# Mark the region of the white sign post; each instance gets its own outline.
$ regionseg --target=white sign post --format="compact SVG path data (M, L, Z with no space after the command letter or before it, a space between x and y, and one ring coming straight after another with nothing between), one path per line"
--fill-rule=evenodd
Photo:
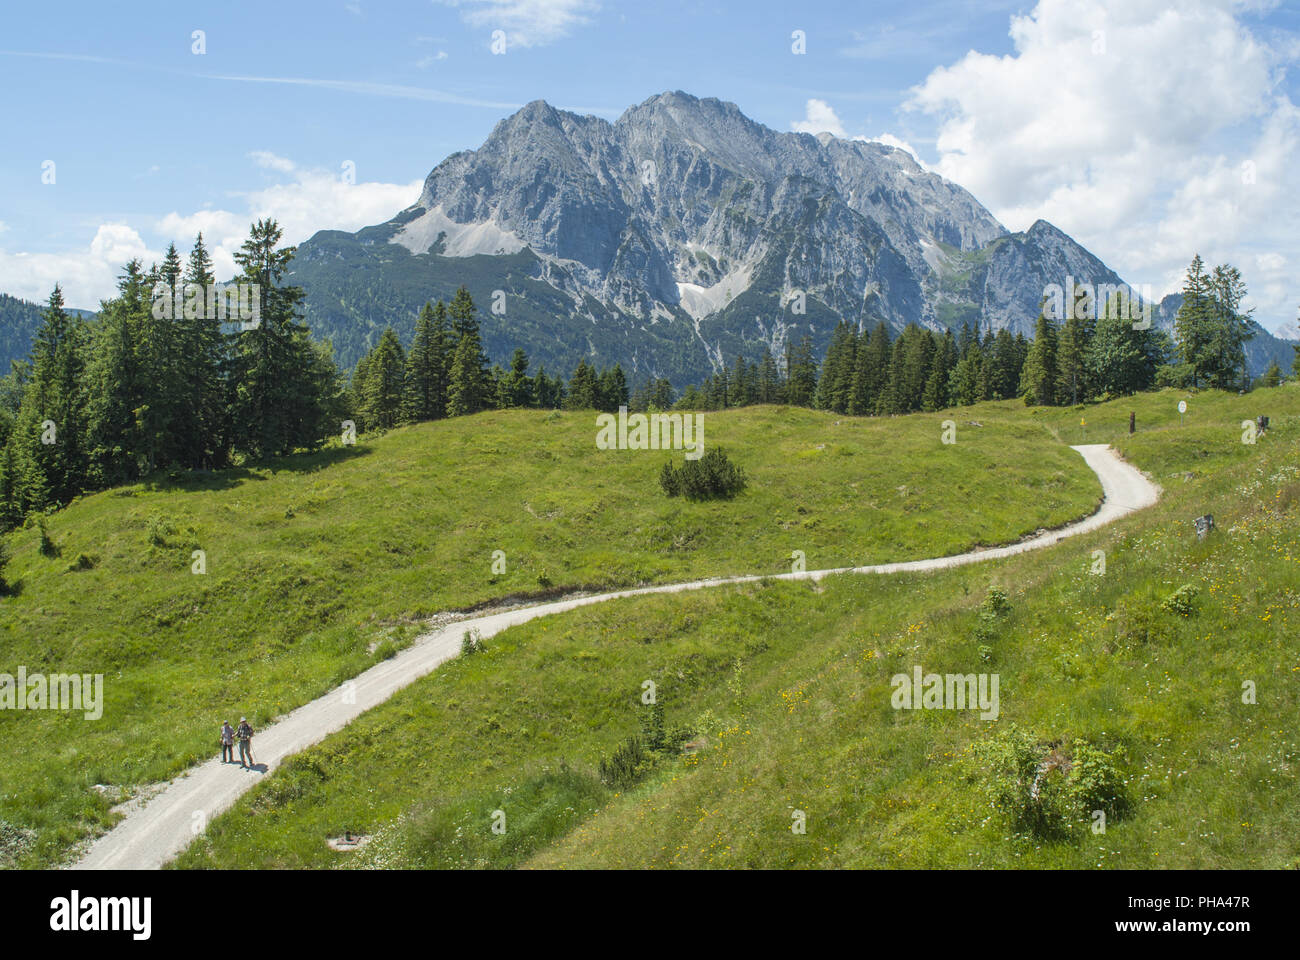
M1187 409L1187 404L1185 400L1181 400L1178 405L1178 409L1180 416L1180 427L1183 426L1183 417Z

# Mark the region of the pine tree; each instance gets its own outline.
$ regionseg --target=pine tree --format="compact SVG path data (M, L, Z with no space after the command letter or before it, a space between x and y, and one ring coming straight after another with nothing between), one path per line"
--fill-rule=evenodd
M616 363L614 367L602 374L600 387L601 393L600 399L602 405L601 409L607 412L616 412L620 407L628 404L629 398L627 381L620 364Z
M206 292L215 282L211 260L200 232L190 253L183 277L186 305L181 316L176 319L178 352L176 362L179 402L173 418L179 433L181 462L187 467L212 468L224 465L228 458L227 426L225 422L226 386L224 377L226 361L226 337L217 316L206 308ZM190 305L202 302L203 309L195 309ZM204 299L190 301L191 294Z
M534 402L534 384L527 374L529 359L525 351L517 347L513 354L509 372L503 377L499 403L503 407L525 407L532 406Z
M600 392L598 379L594 368L581 358L569 382L567 399L565 405L567 409L582 410L591 410L598 409L600 404Z
M929 375L924 390L920 408L928 413L947 408L950 404L949 385L952 370L956 363L956 345L952 331L948 330L937 344Z
M1074 303L1067 305L1067 315L1058 332L1056 357L1057 373L1056 395L1059 403L1073 405L1087 400L1092 393L1085 361L1085 353L1091 338L1093 323L1093 306L1085 290L1078 289Z
M823 364L818 386L815 404L819 409L842 413L847 411L852 390L854 369L858 345L856 333L850 325L842 321L834 328Z
M33 342L31 374L24 391L24 398L11 435L23 508L29 509L67 502L83 490L88 479L87 420L84 366L86 348L84 323L65 312L61 287L55 285Z
M888 369L876 401L876 413L883 416L899 414L905 412L906 374L905 370L908 344L905 330L892 344Z
M94 486L109 486L138 479L145 471L140 452L144 447L138 414L147 403L142 331L152 304L139 260L131 260L118 280L118 296L101 306L87 378L89 385L88 432L91 466L89 482Z
M405 380L406 358L400 342L392 328L388 327L383 332L377 344L370 352L364 367L364 379L360 384L360 413L365 429L389 429L403 421L407 395L407 385Z
M304 293L301 287L281 285L295 252L295 247L278 248L283 231L273 219L256 221L234 259L242 271L238 281L255 287L260 307L258 321L242 324L236 338L231 365L231 432L235 447L255 458L288 454L298 447L319 445L325 435L334 389L328 386L338 379L331 360L311 343L307 328L298 321L298 312ZM324 387L331 397L319 394Z
M1203 262L1198 253L1189 266L1182 290L1183 299L1175 319L1175 328L1180 358L1192 369L1193 387L1199 386L1203 367L1207 366L1209 347L1212 335L1213 309L1209 278L1205 275Z
M1056 363L1057 341L1057 328L1055 323L1040 306L1040 313L1036 322L1035 335L1030 343L1020 378L1020 393L1027 405L1053 405L1056 399L1057 367Z
M453 326L453 334L458 338L449 370L447 411L449 417L472 414L488 408L494 397L487 357L483 350L475 307L467 289L463 286L458 289L448 310Z
M1246 384L1246 360L1243 344L1253 336L1249 326L1251 309L1240 313L1241 305L1247 294L1245 282L1237 268L1229 264L1214 267L1209 285L1212 301L1212 323L1205 374L1211 385L1225 389L1244 388Z
M869 415L876 412L876 405L882 385L887 378L891 350L888 330L883 322L879 322L868 337L864 337L856 354L854 371L847 412L856 415Z
M770 404L780 402L780 373L770 351L766 347L758 364L755 388L755 402L763 404Z
M982 390L986 380L983 373L984 359L981 347L976 343L971 343L968 349L954 367L950 380L950 393L953 402L959 405L971 405L983 399Z
M787 341L786 364L786 390L788 403L797 406L812 406L816 394L817 384L817 366L814 356L811 338L805 335L797 345L792 345Z
M448 345L447 308L440 299L435 307L426 302L417 318L414 338L407 358L408 416L413 421L440 419L446 415L448 375Z

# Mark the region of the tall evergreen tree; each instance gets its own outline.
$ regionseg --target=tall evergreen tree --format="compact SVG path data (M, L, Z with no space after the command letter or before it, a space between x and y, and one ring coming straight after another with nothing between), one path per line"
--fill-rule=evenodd
M206 309L206 293L215 283L211 258L199 233L195 239L182 279L187 301L182 315L176 319L178 352L176 365L179 397L178 408L174 421L179 432L181 462L188 467L212 468L224 465L228 457L227 426L225 422L226 396L226 336L215 313ZM199 302L202 297L204 309L195 309Z
M487 408L494 399L488 361L483 349L475 307L467 289L463 286L458 289L448 310L453 326L453 332L458 338L449 369L447 410L449 417L472 414Z
M758 364L755 386L755 402L764 404L780 403L780 373L775 361L769 349L765 348Z
M237 448L255 458L287 454L300 446L314 447L323 441L331 409L326 399L320 395L319 385L337 381L333 365L310 341L307 328L299 322L298 313L304 294L301 287L282 284L296 248L279 246L283 231L273 219L255 221L235 260L241 269L239 282L255 285L260 309L257 320L241 324L234 346L232 361L231 435Z
M1046 406L1056 403L1056 386L1058 375L1056 359L1057 347L1057 326L1055 321L1046 315L1045 311L1040 305L1040 313L1036 322L1035 335L1029 346L1019 382L1020 394L1028 405Z
M582 410L590 410L599 409L601 399L599 381L595 370L584 358L579 361L570 380L565 405L567 409Z
M408 393L405 375L407 364L401 343L392 328L388 327L383 332L377 344L370 352L363 369L364 378L355 388L360 404L359 412L365 429L390 429L403 421Z
M88 474L87 406L84 380L85 324L65 311L61 287L55 285L34 338L30 378L26 384L23 402L9 441L15 444L15 473L21 477L17 485L26 509L66 503L84 489Z
M408 415L414 421L440 419L446 415L447 393L449 374L449 333L447 325L447 308L440 299L436 307L426 302L417 318L414 337L407 359Z
M857 415L869 415L876 412L876 406L882 384L887 378L891 352L889 334L886 325L881 320L869 335L862 338L857 351L848 407L848 412Z
M847 411L852 390L854 369L858 345L856 331L848 324L842 321L835 326L823 363L817 389L816 406L820 409L843 413Z
M787 341L786 348L786 382L787 402L796 406L812 406L816 394L817 384L817 364L814 356L811 338L805 335L796 346Z

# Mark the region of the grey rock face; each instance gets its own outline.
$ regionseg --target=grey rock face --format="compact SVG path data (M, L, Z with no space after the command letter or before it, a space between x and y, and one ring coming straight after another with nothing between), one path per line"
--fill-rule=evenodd
M487 345L518 346L567 372L581 356L672 379L679 386L743 355L753 360L763 348L779 352L789 339L810 335L820 350L839 319L865 327L882 320L896 330L912 322L938 329L965 322L1031 334L1046 284L1067 282L1119 283L1116 274L1058 229L1041 221L1022 234L1011 234L966 190L919 166L907 152L883 144L773 131L745 117L735 105L676 92L653 96L612 122L566 113L537 100L498 123L480 149L451 155L429 174L417 202L388 223L352 234L322 233L302 245L294 276L309 289L309 321L317 332L331 336L345 363L353 362L387 322L405 336L421 303L465 282L482 305L496 288L508 292L504 316L483 315ZM368 305L345 282L363 275L375 290Z

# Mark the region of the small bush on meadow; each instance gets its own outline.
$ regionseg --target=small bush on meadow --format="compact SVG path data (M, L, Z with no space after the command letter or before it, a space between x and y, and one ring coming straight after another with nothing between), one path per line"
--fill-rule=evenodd
M95 558L83 552L78 554L74 561L67 567L67 572L77 572L92 569L95 565Z
M1162 601L1161 608L1167 612L1183 617L1191 617L1195 611L1195 599L1199 591L1193 584L1184 584Z
M1006 817L1013 829L1039 840L1068 840L1093 820L1094 811L1104 811L1108 819L1119 819L1131 809L1121 769L1124 757L1122 746L1109 753L1084 740L1075 738L1069 748L1044 743L1013 725L1002 733L974 744L972 777L980 782L988 804Z
M721 499L730 499L743 490L747 481L743 470L731 462L722 448L713 448L697 460L685 460L681 467L674 467L671 462L666 463L660 473L660 486L669 497L680 495L692 500Z
M464 632L462 640L461 651L462 656L466 656L485 651L486 647L481 636L477 630Z

